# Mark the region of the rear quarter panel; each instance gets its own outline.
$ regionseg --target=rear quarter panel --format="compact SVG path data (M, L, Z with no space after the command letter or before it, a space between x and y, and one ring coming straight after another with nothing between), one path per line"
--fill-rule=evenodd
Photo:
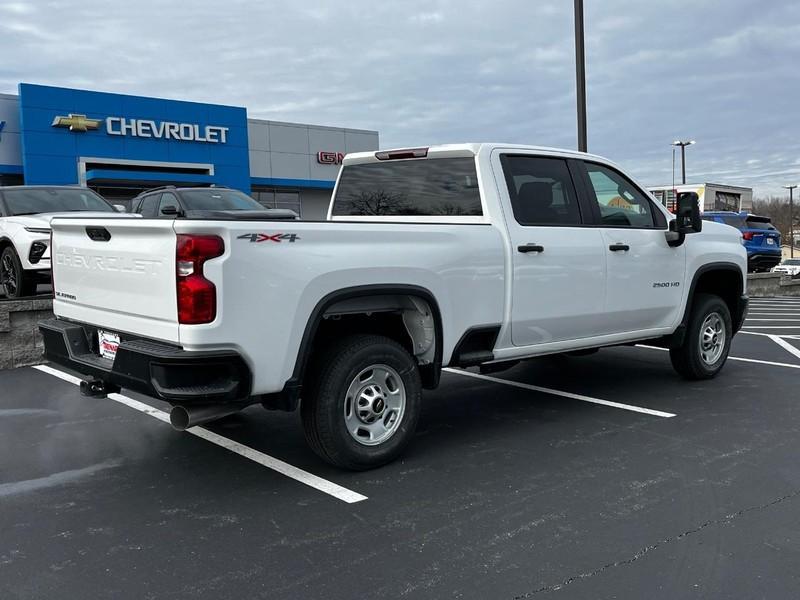
M381 284L403 284L424 287L436 298L443 322L443 359L446 364L458 339L469 326L501 323L504 309L504 247L500 233L493 225L475 225L326 222L209 222L181 220L175 222L176 233L218 234L225 240L226 254L205 264L205 274L218 288L217 320L207 325L180 325L180 342L187 350L227 347L241 352L254 371L254 394L279 391L292 374L305 328L317 303L328 294L348 287ZM251 241L253 234L295 234L295 239Z

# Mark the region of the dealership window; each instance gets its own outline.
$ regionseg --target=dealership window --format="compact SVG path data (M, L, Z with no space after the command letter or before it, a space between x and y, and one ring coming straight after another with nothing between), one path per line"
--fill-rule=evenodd
M23 185L24 183L23 176L15 174L0 174L0 186L10 186Z
M253 198L266 208L271 208L288 209L294 211L298 216L302 217L301 208L300 192L296 190L291 190L271 188L265 188L253 187L251 194Z

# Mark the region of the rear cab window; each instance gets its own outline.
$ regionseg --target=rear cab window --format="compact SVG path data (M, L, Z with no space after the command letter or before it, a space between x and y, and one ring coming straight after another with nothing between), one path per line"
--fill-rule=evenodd
M441 217L445 219L456 217L481 217L483 213L474 157L450 157L384 161L344 165L338 182L331 213L333 217L366 217L375 216L406 217L413 221L420 217Z
M769 219L765 217L760 217L748 216L745 220L745 227L749 229L766 230L777 230L771 223Z

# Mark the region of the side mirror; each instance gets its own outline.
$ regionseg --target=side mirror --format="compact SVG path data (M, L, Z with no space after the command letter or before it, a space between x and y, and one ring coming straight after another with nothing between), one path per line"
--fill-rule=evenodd
M177 207L173 205L169 205L164 207L160 211L162 215L175 216L179 215L179 211Z
M684 234L696 233L702 231L702 221L700 211L698 194L694 192L680 192L677 197L676 224L676 232Z
M121 204L114 204L113 207L117 212L123 213L127 212L126 206Z

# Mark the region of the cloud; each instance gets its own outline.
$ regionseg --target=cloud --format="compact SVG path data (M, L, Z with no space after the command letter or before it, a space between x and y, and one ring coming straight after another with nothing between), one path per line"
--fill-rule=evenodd
M0 7L0 51L5 58L0 69L0 92L14 93L18 82L25 81L246 106L250 116L380 130L382 147L480 140L576 147L572 3L556 0L499 0L491 5L475 0L408 0L402 3L300 1L195 0L189 12L178 3L145 0L111 3L98 0L61 0L51 3L7 3ZM610 0L585 5L590 150L613 159L648 184L671 182L671 140L687 135L699 143L687 151L688 179L697 181L724 176L726 183L754 185L759 193L778 193L785 178L800 179L797 161L800 143L793 128L798 119L796 63L798 56L800 6L787 0L756 4L747 0L675 1L668 3L634 3Z

